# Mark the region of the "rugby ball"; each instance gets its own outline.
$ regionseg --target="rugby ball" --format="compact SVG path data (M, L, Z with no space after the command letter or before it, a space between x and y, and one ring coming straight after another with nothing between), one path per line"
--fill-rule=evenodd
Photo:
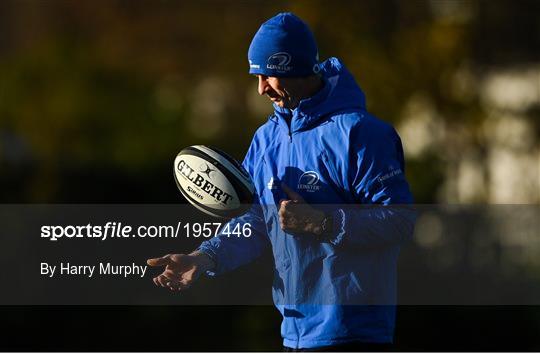
M241 215L249 209L253 201L254 187L249 175L239 162L222 151L202 145L196 145L185 148L179 152L174 161L174 175L177 186L184 197L196 208L209 215L221 218L229 218Z

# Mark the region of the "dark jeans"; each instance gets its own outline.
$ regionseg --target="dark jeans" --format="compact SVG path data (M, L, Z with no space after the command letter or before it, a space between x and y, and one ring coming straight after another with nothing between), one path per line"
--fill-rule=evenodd
M286 347L282 348L284 352L375 352L392 351L392 344L388 343L371 343L353 342L332 346L328 346L313 348L303 348L297 349Z

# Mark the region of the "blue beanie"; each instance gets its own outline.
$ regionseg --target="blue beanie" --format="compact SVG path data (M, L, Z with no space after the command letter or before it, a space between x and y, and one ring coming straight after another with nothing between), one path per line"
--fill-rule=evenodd
M291 13L280 13L262 24L252 41L248 53L248 58L250 66L249 74L279 77L300 77L312 75L319 72L317 44L314 37L308 26L299 18Z

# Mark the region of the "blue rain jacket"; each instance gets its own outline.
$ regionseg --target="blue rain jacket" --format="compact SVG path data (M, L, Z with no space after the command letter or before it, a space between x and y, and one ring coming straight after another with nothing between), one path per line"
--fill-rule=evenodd
M252 224L252 237L216 237L201 244L199 249L209 255L217 264L213 274L225 272L254 260L267 247L271 246L275 263L273 298L276 306L283 316L281 331L285 346L293 348L311 348L342 344L353 341L387 343L392 341L395 322L396 282L396 264L401 243L412 236L414 224L414 213L394 206L412 203L412 197L404 175L404 160L401 142L393 127L366 112L364 94L352 76L336 57L321 63L321 72L325 83L324 88L313 97L303 100L295 110L284 109L274 105L275 111L266 123L257 130L243 164L253 179L256 189L256 203L248 213L231 221ZM279 200L287 197L281 189L282 181L313 206L334 214L334 232L330 239L322 242L311 235L292 235L280 229L277 211ZM366 208L366 205L391 205L387 207Z

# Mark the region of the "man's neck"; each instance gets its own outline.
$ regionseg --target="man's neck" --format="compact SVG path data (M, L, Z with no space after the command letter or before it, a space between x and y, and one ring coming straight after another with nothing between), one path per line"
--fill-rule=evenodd
M315 75L305 79L307 80L306 85L306 93L305 97L301 98L304 99L309 98L315 95L324 87L324 83L321 77L317 75Z
M302 85L305 89L303 91L298 97L297 101L295 102L294 106L289 107L289 109L293 110L297 108L299 104L302 100L307 99L315 95L324 87L324 83L321 77L317 75L313 75L305 78L305 82L302 83Z

